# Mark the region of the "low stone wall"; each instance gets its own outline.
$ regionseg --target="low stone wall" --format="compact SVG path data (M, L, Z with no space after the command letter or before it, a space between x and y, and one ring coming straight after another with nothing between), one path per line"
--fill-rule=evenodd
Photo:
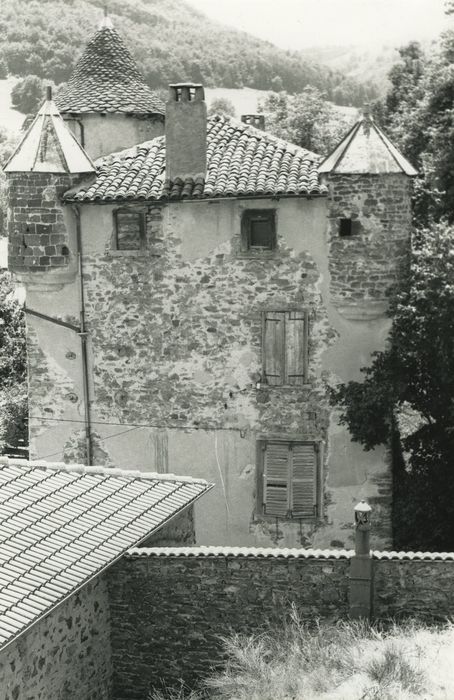
M430 621L451 619L454 614L454 555L434 555L415 555L403 553L376 553L373 562L373 600L372 607L374 619L380 619L390 617L414 617L426 619Z
M163 681L170 684L180 678L191 683L209 674L224 659L220 635L227 635L232 631L255 635L269 623L280 625L291 603L295 602L303 617L335 619L348 617L348 589L349 553L342 550L338 552L316 553L310 550L262 550L212 547L192 549L136 549L132 555L125 557L109 571L109 589L111 601L111 634L113 658L115 700L145 700L149 686L158 687Z
M79 591L0 653L0 696L2 700L110 700L112 669L111 665L109 609L106 582L104 578L99 577Z

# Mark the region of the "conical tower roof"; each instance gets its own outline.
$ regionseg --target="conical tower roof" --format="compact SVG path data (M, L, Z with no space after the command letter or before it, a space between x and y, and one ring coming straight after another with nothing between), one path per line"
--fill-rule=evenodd
M325 159L319 167L319 173L358 174L370 174L403 173L413 177L419 173L397 149L377 125L366 109L364 115L356 123L350 131L331 154Z
M58 173L86 173L95 172L95 167L73 134L66 126L52 98L49 88L47 98L20 143L15 150L4 168L5 172L35 172Z
M73 74L65 87L59 92L56 102L62 113L114 113L165 114L165 105L146 84L135 63L134 59L108 17L105 17L98 30L89 41L82 56L76 65Z

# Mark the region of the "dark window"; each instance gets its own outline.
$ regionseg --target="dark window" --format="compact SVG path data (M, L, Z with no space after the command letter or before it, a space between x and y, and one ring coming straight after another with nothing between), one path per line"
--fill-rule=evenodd
M358 235L360 232L360 221L349 218L340 218L339 221L339 235L342 237L349 237L354 235Z
M290 519L307 518L317 517L321 513L320 492L321 477L320 472L320 451L318 443L306 441L263 440L258 443L258 463L257 467L258 481L257 487L258 498L257 509L259 515L265 515Z
M309 321L307 309L302 311L271 311L263 313L263 332L262 345L264 381L270 385L278 386L287 385L301 385L307 381L308 369L308 347Z
M145 214L142 212L137 212L126 210L119 210L115 212L115 248L118 250L140 250L143 246L145 235Z
M242 224L242 246L244 250L256 251L258 252L275 250L276 244L275 210L248 210L243 213Z

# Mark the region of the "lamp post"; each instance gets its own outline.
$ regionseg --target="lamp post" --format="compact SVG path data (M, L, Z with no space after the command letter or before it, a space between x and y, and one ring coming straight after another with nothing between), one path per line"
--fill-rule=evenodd
M370 539L371 517L371 508L365 501L361 501L354 507L355 523L355 552L356 556L370 556Z
M355 525L355 553L350 562L350 617L353 619L370 619L372 611L372 560L370 548L371 508L365 501L361 501L354 507Z

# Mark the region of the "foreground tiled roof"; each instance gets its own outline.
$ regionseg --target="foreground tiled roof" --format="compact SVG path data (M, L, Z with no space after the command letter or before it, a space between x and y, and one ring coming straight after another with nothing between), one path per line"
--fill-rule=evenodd
M95 180L67 193L65 199L87 202L134 200L148 200L251 196L303 195L314 196L327 194L327 187L319 183L317 167L320 159L317 155L236 120L214 115L207 122L207 172L205 182L201 179L177 179L174 183L165 179L165 137L160 137L97 161L98 172Z
M123 40L113 27L111 21L107 18L89 41L82 56L76 65L73 73L66 86L61 89L56 99L57 105L62 113L105 112L118 112L152 114L165 114L165 105L146 84Z
M73 466L1 459L0 464L0 648L12 641L44 615L126 552L130 547L138 544L211 487L207 482L183 477L96 467Z

